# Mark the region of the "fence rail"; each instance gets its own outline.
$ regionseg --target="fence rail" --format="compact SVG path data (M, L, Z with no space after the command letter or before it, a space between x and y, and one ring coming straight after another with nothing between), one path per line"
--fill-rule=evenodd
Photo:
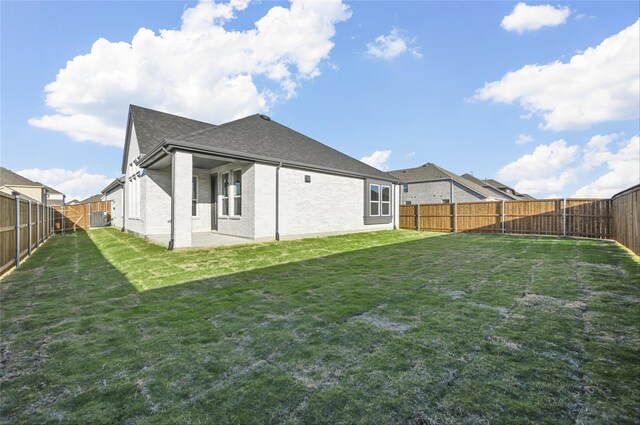
M614 238L637 253L640 251L639 221L638 213L640 198L640 185L611 199L563 199L512 201L468 202L449 204L400 205L400 228L429 231L548 235L609 239Z
M25 199L19 196L14 196L0 193L0 276L15 266L19 266L21 260L28 256L51 236L53 232L53 207L48 207L41 203Z

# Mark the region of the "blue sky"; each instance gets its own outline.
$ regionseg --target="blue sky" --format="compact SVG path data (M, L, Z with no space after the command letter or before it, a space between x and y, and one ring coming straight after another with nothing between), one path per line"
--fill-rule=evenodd
M559 3L386 1L339 2L251 2L235 0L231 3L161 2L1 2L1 132L0 161L3 166L53 186L74 198L93 194L119 175L128 103L132 103L216 123L258 112L268 113L275 120L381 169L392 170L432 162L459 174L470 172L481 178L496 178L536 197L563 196L608 196L640 181L639 124L640 105L639 2L563 2Z

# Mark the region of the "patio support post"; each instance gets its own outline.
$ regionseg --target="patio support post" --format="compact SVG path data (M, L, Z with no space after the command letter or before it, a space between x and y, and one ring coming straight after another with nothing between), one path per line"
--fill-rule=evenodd
M177 151L172 154L172 183L171 206L171 238L168 249L190 247L192 243L192 194L193 158L191 153Z

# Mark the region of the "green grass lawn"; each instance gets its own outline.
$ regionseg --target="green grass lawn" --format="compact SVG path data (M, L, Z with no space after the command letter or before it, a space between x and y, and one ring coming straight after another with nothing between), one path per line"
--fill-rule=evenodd
M466 234L442 235L404 231L391 231L238 247L170 252L110 228L52 238L19 268L0 281L1 303L0 421L7 423L243 423L640 423L640 270L638 261L616 244L598 241Z

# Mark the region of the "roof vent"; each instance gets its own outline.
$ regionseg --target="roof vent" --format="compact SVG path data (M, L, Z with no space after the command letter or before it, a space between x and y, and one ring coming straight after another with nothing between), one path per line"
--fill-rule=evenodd
M258 115L261 116L259 117L263 119L264 120L269 121L272 119L268 116L263 114Z

